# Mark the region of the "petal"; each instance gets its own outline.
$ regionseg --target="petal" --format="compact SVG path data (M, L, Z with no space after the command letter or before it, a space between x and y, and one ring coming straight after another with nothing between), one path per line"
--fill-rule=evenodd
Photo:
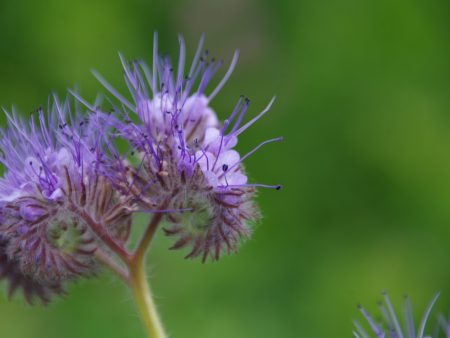
M204 145L207 146L211 147L212 146L219 140L220 140L220 133L219 129L215 128L207 128L205 132Z
M247 176L239 172L235 172L237 173L233 173L226 175L226 180L229 185L242 185L247 183Z
M238 152L234 150L228 150L220 154L215 167L215 171L217 172L218 170L222 171L225 165L228 169L229 168L240 161L240 156Z

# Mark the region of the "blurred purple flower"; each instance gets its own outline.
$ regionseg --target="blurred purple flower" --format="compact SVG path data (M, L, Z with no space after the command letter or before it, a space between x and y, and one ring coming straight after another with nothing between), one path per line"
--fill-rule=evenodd
M403 324L399 321L392 304L387 294L383 291L383 298L384 302L380 302L379 306L381 314L380 322L376 322L364 308L360 304L358 307L367 322L372 334L368 334L367 332L359 322L355 321L355 329L352 334L356 338L368 338L373 336L379 338L436 338L440 337L438 330L442 329L445 333L444 337L450 338L450 327L443 318L440 318L439 326L435 326L435 331L433 335L425 335L425 331L431 310L439 296L439 293L435 296L425 310L418 327L415 326L413 316L411 303L408 297L405 297L403 310L404 316Z

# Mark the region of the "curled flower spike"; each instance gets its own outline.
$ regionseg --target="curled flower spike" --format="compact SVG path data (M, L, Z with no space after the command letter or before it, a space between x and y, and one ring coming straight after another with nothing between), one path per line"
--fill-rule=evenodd
M28 124L14 112L10 113L5 112L8 122L7 128L0 131L1 162L5 171L0 183L0 276L9 280L10 295L17 289L21 289L30 302L35 295L45 303L49 300L52 293L61 294L65 283L83 276L93 275L96 270L95 252L104 246L90 226L88 222L107 220L108 226L102 231L111 235L118 242L126 240L130 223L128 209L113 192L111 185L101 174L102 153L91 123L80 115L71 113L68 100L61 104L55 97L46 117L41 109L31 116Z
M368 333L359 322L355 321L355 329L352 334L356 338L367 338L371 337L384 338L439 338L439 332L429 336L425 334L427 323L432 309L440 294L435 295L432 300L425 310L418 327L415 327L412 311L411 303L408 297L405 297L404 304L404 321L401 323L395 312L392 304L387 294L383 291L383 302L379 303L380 311L382 316L380 322L376 322L364 308L358 304L358 308L366 320L370 328L371 335ZM445 323L441 323L442 327L445 331L445 337L450 338L450 331Z
M264 141L242 157L235 149L239 136L270 109L275 99L259 114L244 124L243 120L249 105L249 99L241 97L228 118L221 124L210 105L211 100L216 96L229 78L236 64L238 56L237 50L225 75L211 91L207 91L207 85L224 61L209 58L208 51L202 52L204 38L202 37L189 70L185 70L185 47L183 39L179 38L180 50L177 64L173 66L168 58L158 56L157 37L155 33L152 69L140 61L128 63L121 57L125 80L132 98L131 102L119 93L97 73L94 73L99 80L120 103L113 107L115 115L104 115L77 96L85 104L97 114L99 123L110 126L113 131L106 136L115 161L111 163L109 177L124 194L132 194L144 209L153 210L163 209L171 211L166 214L165 234L178 238L171 248L176 249L191 246L186 257L202 256L203 262L209 257L217 261L223 251L229 252L236 251L240 239L248 237L251 231L250 225L260 218L254 200L255 188L262 187L280 189L280 187L249 183L242 162L265 144L282 140L278 138ZM115 153L114 138L124 138L132 147L125 157Z
M0 279L6 279L8 283L8 295L11 296L18 289L22 290L28 303L32 303L34 298L37 297L45 304L50 301L51 294L56 294L61 295L63 291L61 283L57 281L54 282L50 281L38 281L34 278L32 276L26 275L20 270L20 264L17 259L11 258L6 251L10 240L0 237Z

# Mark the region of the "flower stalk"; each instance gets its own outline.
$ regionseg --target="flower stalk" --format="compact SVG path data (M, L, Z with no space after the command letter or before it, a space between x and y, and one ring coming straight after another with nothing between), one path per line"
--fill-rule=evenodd
M123 261L125 268L120 265L111 257L102 251L97 249L96 255L99 260L119 277L130 289L133 295L137 310L149 338L166 338L167 336L165 332L152 295L145 270L145 256L154 235L162 218L163 213L156 213L149 223L146 230L133 253L129 253L123 248L118 245L109 246L119 258ZM91 220L89 225L94 228L98 228L98 224Z
M167 336L165 332L154 302L145 271L145 267L144 260L130 266L130 272L129 285L133 294L137 309L148 336L150 338L166 338Z
M156 231L163 215L162 213L158 213L153 216L134 253L131 255L127 265L129 270L129 286L132 291L137 308L149 338L166 338L167 336L165 332L154 302L145 271L145 255Z

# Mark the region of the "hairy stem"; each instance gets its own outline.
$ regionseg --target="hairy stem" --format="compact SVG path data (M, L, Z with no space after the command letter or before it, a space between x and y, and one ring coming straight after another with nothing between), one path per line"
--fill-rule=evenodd
M116 242L105 230L102 224L97 223L88 213L83 210L77 210L80 215L91 229L108 248L110 251L118 256L126 266L126 269L120 265L107 253L99 249L95 253L96 257L106 266L114 272L130 287L136 304L137 309L145 328L149 338L167 338L167 337L158 314L147 279L145 271L145 255L153 237L163 216L163 212L154 214L147 227L142 237L133 253L129 253L124 246ZM162 211L167 203L166 203L158 210Z
M163 213L158 213L153 216L146 229L146 230L137 246L135 251L132 256L132 260L138 263L144 261L145 254L153 237L163 216Z
M129 266L130 270L130 287L132 291L138 311L149 338L168 338L165 332L154 303L149 285L147 281L145 270L144 259L135 261Z
M129 284L129 276L128 269L125 268L121 266L107 253L100 249L97 249L95 253L95 257L104 265L107 267L119 277L125 284Z

